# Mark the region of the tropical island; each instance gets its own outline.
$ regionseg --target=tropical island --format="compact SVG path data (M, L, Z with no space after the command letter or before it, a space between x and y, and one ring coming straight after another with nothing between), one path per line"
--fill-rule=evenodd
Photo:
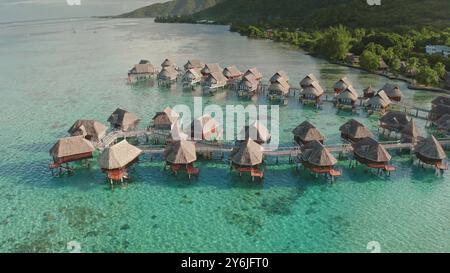
M155 22L166 23L182 23L219 24L230 25L230 30L252 38L260 38L289 43L305 50L310 54L327 59L332 62L366 70L366 71L409 82L411 88L416 88L440 91L450 90L450 43L450 3L446 1L432 0L423 1L415 0L411 1L399 0L384 2L379 6L369 6L365 0L343 0L338 2L326 0L284 0L280 1L270 0L221 0L216 1L194 0L175 0L165 3L151 5L117 17L123 18L134 17L156 17Z

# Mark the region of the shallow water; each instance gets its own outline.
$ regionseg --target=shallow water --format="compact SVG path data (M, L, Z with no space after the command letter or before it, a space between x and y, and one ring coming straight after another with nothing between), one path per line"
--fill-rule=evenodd
M218 26L155 24L149 20L112 20L80 19L0 25L0 87L1 97L0 200L0 251L67 252L67 242L80 242L82 252L364 252L369 241L379 241L382 252L450 251L450 179L447 173L441 178L434 177L434 171L412 166L409 155L396 155L392 163L399 169L389 178L380 178L367 172L361 167L349 170L347 160L338 164L345 174L332 186L322 178L316 179L282 160L277 165L269 157L264 184L255 184L230 172L225 161L199 161L200 177L189 182L184 176L176 177L162 171L163 162L145 157L136 165L132 183L125 189L110 190L98 168L79 169L73 177L52 178L47 168L49 160L48 150L58 137L62 137L76 118L92 118L105 122L110 113L119 106L135 113L142 119L142 127L147 126L156 110L182 103L192 105L193 93L174 88L170 90L150 86L133 87L125 84L126 73L133 63L144 58L158 65L166 57L171 57L181 66L186 59L195 57L225 65L235 64L243 70L247 67L256 66L267 76L282 68L289 74L293 84L309 73L315 73L328 90L339 77L347 75L359 91L368 85L380 88L387 79L349 68L336 66L312 57L293 47L264 40L251 40L229 32L226 27ZM305 119L311 120L327 137L327 144L339 143L338 127L352 116L345 114L338 115L329 104L321 111L301 106L295 99L291 99L288 106L280 108L280 134L284 145L291 142L290 130ZM408 103L428 107L435 94L409 90L400 82ZM225 104L250 103L240 101L230 92L204 98L205 103ZM356 117L376 131L377 118ZM256 103L265 104L264 97Z

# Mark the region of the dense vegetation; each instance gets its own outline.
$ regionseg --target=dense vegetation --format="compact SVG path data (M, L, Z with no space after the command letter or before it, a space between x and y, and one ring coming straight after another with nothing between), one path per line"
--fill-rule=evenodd
M362 68L374 72L380 70L383 61L388 66L387 70L395 76L400 74L415 78L419 83L436 86L441 84L446 71L450 69L450 58L439 54L429 55L425 53L425 46L429 44L445 45L450 46L450 28L438 31L426 28L399 33L371 30L362 28L350 29L341 25L320 30L310 31L266 29L252 25L233 24L230 29L250 37L259 38L267 38L282 42L287 42L303 48L312 54L316 54L335 62L352 62L348 56L359 56L359 64Z
M144 7L138 9L128 13L117 16L117 17L122 18L130 18L128 17L136 18L149 17L172 16L179 16L192 14L199 11L209 8L224 0L174 0L163 3L158 3Z

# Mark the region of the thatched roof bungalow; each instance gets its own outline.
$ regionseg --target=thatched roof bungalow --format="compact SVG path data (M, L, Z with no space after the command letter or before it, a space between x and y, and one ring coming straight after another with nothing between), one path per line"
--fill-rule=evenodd
M108 119L108 121L113 129L115 129L125 131L131 131L137 128L138 125L140 121L134 114L122 109L118 108L111 114L111 115Z
M375 111L384 111L389 108L389 107L392 103L392 102L388 97L385 92L386 91L381 90L374 96L366 101L365 105L368 110Z
M343 106L351 106L353 109L358 99L358 95L357 91L352 87L354 86L350 86L346 88L336 96L336 103L338 107Z
M341 133L341 137L346 140L352 142L356 142L362 139L370 137L374 137L373 136L372 132L368 129L361 123L354 119L351 119L341 126L339 129Z
M192 85L200 83L202 80L202 76L200 70L197 68L191 68L186 71L183 76L182 79L183 86L192 86Z
M333 88L336 94L338 94L340 93L350 86L352 86L352 84L350 80L346 77L343 77L334 84Z
M101 140L106 134L107 130L107 127L103 124L95 120L78 120L69 128L68 133L72 136L77 136L81 135L87 139L93 142L97 142Z
M259 81L263 78L263 76L259 71L257 68L251 68L247 70L244 74L244 76L253 75L256 80Z
M133 68L129 71L128 76L131 77L131 76L136 77L139 79L142 78L147 78L150 76L155 74L156 73L156 69L155 68L149 61L145 60L142 60L138 63L140 64L135 64Z
M371 88L373 87L371 86L368 87L363 90L363 97L366 98L371 98L375 96L376 94L376 93L375 89Z
M243 77L239 84L238 93L239 96L241 97L246 96L250 97L254 95L257 91L260 83L253 75L248 75Z
M418 128L414 119L411 119L406 126L402 129L401 134L401 142L406 143L411 143L415 144L417 141L421 136L419 128Z
M220 64L215 63L211 63L209 64L205 64L205 65L201 71L202 75L205 77L209 76L211 73L222 74L223 70L219 65Z
M300 145L305 145L313 141L318 141L322 144L324 142L325 138L320 132L317 128L308 121L304 121L304 122L297 126L292 132L294 136L294 140Z
M430 136L430 137L420 140L416 145L414 149L417 158L422 162L426 164L432 165L441 170L446 170L447 166L443 162L447 157L445 152L442 146L438 140L434 136Z
M308 86L302 89L300 93L300 98L304 103L309 102L313 102L317 104L321 103L320 102L321 97L324 95L324 91L322 87L320 86L318 82L313 82Z
M450 114L446 114L442 116L439 119L432 123L439 129L437 130L439 130L448 134L450 133Z
M333 167L337 162L336 158L330 152L320 141L314 140L305 145L301 147L301 153L299 157L300 162L308 169L312 172L318 174L326 174L332 176L330 177L340 176L341 172L337 170L333 169Z
M163 67L163 68L159 73L157 77L159 81L173 82L177 80L179 74L177 70L174 68L170 66L168 67Z
M265 125L260 122L256 121L249 126L244 126L244 127L241 131L238 138L239 141L244 141L250 138L254 140L257 144L269 143L271 139L271 136L269 131Z
M288 96L290 90L290 86L288 82L283 78L280 78L270 84L268 88L269 96L273 99L284 97Z
M227 84L228 79L223 75L222 71L214 71L210 73L209 74L205 81L205 85L211 89L222 88L220 87L225 87Z
M280 81L281 80L288 83L289 82L289 78L286 72L281 70L279 71L277 71L270 79L270 83L275 83Z
M355 159L359 162L366 165L371 168L379 169L383 169L385 171L392 171L396 169L388 165L392 157L384 147L377 141L370 137L366 137L357 142L352 144L353 152Z
M128 167L138 160L139 157L142 152L140 149L130 144L125 140L103 150L98 159L99 164L101 169L107 174L108 179L110 179L111 183L114 181L123 181L124 178L128 178Z
M178 120L179 116L179 114L169 107L167 107L161 112L157 112L153 118L151 128L157 130L172 130L172 128Z
M381 128L391 131L396 132L400 132L408 125L409 121L406 113L397 111L389 111L381 117L379 123Z
M209 115L206 114L193 120L190 127L191 129L191 138L194 140L204 140L211 141L221 139L222 133L220 130L218 122Z
M301 88L305 88L311 86L313 82L319 83L318 79L316 78L314 74L310 74L305 77L305 78L300 81L300 84Z
M177 68L177 66L174 61L168 58L166 59L165 59L161 65L162 68L173 68L175 71Z
M86 139L82 136L73 136L59 139L52 147L49 152L53 159L55 167L60 167L58 166L67 163L92 158L95 148L91 142Z
M186 64L185 63L184 68L187 72L187 70L194 69L201 70L204 66L204 65L201 60L197 59L190 59L192 60L188 60Z
M199 175L199 170L193 167L193 163L197 160L196 147L194 142L184 140L180 140L169 143L164 150L163 157L172 170L175 174L182 170L183 170L189 175L189 179L193 175Z
M231 161L234 166L241 167L255 167L263 163L263 151L262 147L256 142L251 139L247 139L247 140L241 143L237 148L233 149L231 156Z
M230 66L229 66L225 68L224 67L223 74L228 80L234 80L239 78L244 74L234 65Z
M403 94L401 91L399 86L395 84L386 83L380 91L383 90L385 91L388 98L394 101L401 101Z
M429 113L428 119L434 122L441 118L443 116L447 114L450 114L450 105L440 104L433 106L430 112Z

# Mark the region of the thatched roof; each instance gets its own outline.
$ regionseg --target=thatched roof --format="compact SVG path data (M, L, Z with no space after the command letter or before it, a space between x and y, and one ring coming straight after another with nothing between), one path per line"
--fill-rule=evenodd
M150 74L155 72L155 70L154 66L150 63L139 63L141 64L136 64L130 71L131 74Z
M313 140L323 141L326 139L325 138L320 132L317 128L308 121L304 121L304 122L297 126L292 132L294 136L299 138L303 141L306 142L315 141Z
M351 119L344 124L339 128L340 132L351 137L355 139L361 139L367 137L373 137L373 136L372 132L368 129L361 123L354 119Z
M376 93L375 89L371 88L373 87L371 86L368 87L363 90L364 95L374 94Z
M178 72L174 67L170 66L169 67L165 67L160 71L158 75L158 79L165 80L176 80L178 76Z
M334 89L343 90L352 85L351 81L346 77L343 77L335 83L333 87Z
M443 129L449 131L450 129L450 114L446 114L442 116L436 121L435 120L435 124L439 129Z
M155 121L158 117L163 116L165 116L164 117L163 121L166 122L170 123L172 126L178 120L179 116L179 114L169 107L167 107L161 112L157 112L153 118L153 121Z
M123 168L125 167L138 158L142 151L138 148L130 144L125 140L124 140L110 147L105 149L100 155L98 159L99 164L102 169L112 170L117 169Z
M390 161L392 157L382 145L377 141L369 137L364 138L359 141L352 144L353 149L355 154L361 158L363 158L369 161L376 162L386 162Z
M201 71L201 73L206 74L216 73L219 74L219 73L222 74L223 70L219 65L220 64L214 63L209 63L211 64L206 64Z
M336 99L341 100L349 100L356 101L358 98L358 94L356 90L351 86L345 88L345 90L341 92L337 97L336 95Z
M287 82L289 81L289 77L288 77L287 73L281 70L277 72L270 78L270 82L273 83L274 83L280 80L281 79L283 79L283 81Z
M262 78L263 76L259 71L259 70L255 68L251 68L249 69L245 72L244 76L251 75L252 75L258 80Z
M261 146L251 139L247 139L246 141L241 144L238 148L232 151L231 161L235 164L241 166L255 166L261 164L263 160L263 150Z
M73 136L59 139L50 150L49 153L55 158L59 158L77 155L87 153L91 153L96 150L92 143L81 136Z
M276 81L272 82L268 88L268 91L271 92L276 92L285 95L289 93L290 87L289 83L283 78L278 78Z
M450 97L444 96L439 96L434 99L433 99L431 103L433 104L431 105L440 105L438 104L450 105Z
M381 106L379 107L385 108L389 106L392 102L391 101L387 96L385 92L386 91L381 90L373 97L369 99L366 103L368 105L374 107L376 107Z
M420 140L416 145L414 151L418 154L419 154L423 157L436 160L443 160L447 157L445 152L442 146L439 142L434 136L430 136L430 137Z
M174 62L170 59L165 59L163 63L160 65L164 68L165 67L171 67L175 68L176 66L175 62Z
M410 119L412 120L408 122L401 132L402 136L407 136L411 138L416 138L420 136L421 135L420 132L419 128L418 128L414 119Z
M446 114L450 114L450 105L438 104L433 106L430 112L430 114L434 115L440 118L442 116Z
M194 80L201 80L202 76L200 70L197 68L190 68L192 69L188 69L183 76L183 80L193 81Z
M242 72L234 65L227 67L223 70L223 75L228 78L232 78L239 77L242 75Z
M197 59L190 59L192 60L188 60L186 64L184 66L185 70L188 70L193 68L202 69L204 65L201 60Z
M314 74L310 74L308 75L300 82L300 86L303 88L307 87L312 85L313 82L315 82L319 83L318 79L316 78Z
M407 124L408 126L409 121L406 113L397 111L389 111L379 119L382 126L386 126L402 130Z
M382 88L381 90L384 90L389 98L400 97L400 99L403 95L403 93L401 91L399 86L395 84L386 83Z
M240 83L240 85L243 85L250 89L256 90L259 84L259 81L251 74L250 74L243 77Z
M319 84L318 82L312 82L311 85L308 86L302 89L301 94L302 95L311 95L317 97L321 96L324 94L324 90L323 89Z
M163 158L168 162L172 164L188 164L193 162L197 160L196 151L196 147L194 142L183 140L179 141L175 141L167 145L165 150L163 154Z
M134 115L134 114L122 109L118 108L111 114L112 115L108 118L108 122L114 127L126 131L136 128L140 120Z
M216 84L222 86L226 84L227 82L227 78L223 75L222 71L212 71L209 75L206 81L207 82L210 84Z
M108 127L103 124L95 120L78 120L69 128L68 133L72 136L76 136L81 135L87 138L92 141L98 141L106 135L107 128Z
M246 140L250 138L256 140L256 141L265 143L270 141L271 137L270 133L266 126L260 122L256 121L249 126L245 126L240 132L238 140Z
M336 159L325 146L318 141L313 141L301 147L301 157L302 161L305 161L315 166L324 167L336 165L337 161Z

